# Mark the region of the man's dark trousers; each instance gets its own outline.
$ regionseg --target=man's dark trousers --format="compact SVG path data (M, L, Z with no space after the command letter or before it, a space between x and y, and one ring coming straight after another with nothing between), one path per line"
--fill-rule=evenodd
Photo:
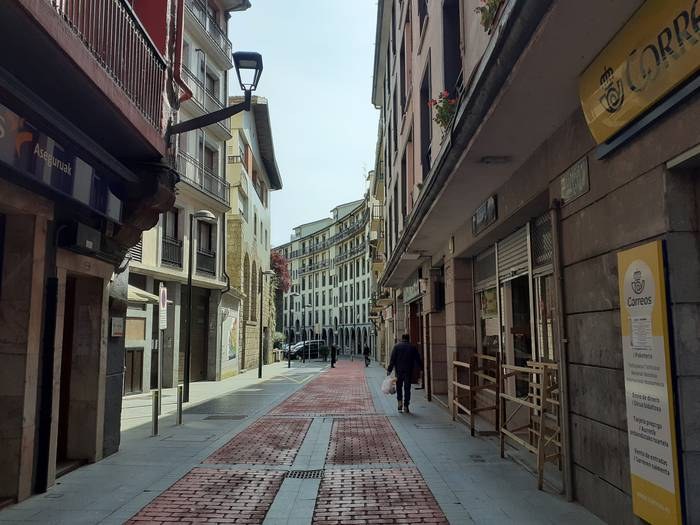
M402 403L402 399L404 408L410 404L411 390L411 378L412 374L410 371L401 373L397 371L396 378L397 378L396 385L396 390L397 400Z

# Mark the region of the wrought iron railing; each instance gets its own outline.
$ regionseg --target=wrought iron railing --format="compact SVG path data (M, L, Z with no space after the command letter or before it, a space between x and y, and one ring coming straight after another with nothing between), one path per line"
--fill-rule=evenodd
M158 131L162 131L163 119L163 96L165 81L166 63L153 43L129 4L126 0L102 0L98 1L78 0L47 0L64 21L90 51L95 58L143 115Z
M202 249L197 249L197 255L196 268L198 272L202 272L214 276L216 275L216 254L212 252Z
M182 268L183 250L183 244L182 240L177 239L166 236L162 237L162 250L161 259L162 263L171 266Z
M183 180L207 194L219 200L229 206L230 184L223 179L210 172L203 164L196 159L183 152L178 152L178 172Z

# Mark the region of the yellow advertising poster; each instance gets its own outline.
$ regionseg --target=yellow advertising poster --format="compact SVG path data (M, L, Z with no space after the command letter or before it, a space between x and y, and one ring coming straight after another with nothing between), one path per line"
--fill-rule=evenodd
M603 143L634 120L677 86L700 69L700 3L695 0L647 0L597 57L581 76L579 88L582 108L590 130L598 143Z
M663 254L661 241L655 241L618 253L618 266L621 322L632 495L634 513L652 525L682 524L673 397Z

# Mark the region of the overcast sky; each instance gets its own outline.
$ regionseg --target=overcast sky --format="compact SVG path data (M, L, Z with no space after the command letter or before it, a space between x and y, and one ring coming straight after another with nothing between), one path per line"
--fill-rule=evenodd
M229 24L229 34L234 50L258 51L263 55L264 69L256 94L269 99L275 152L283 183L283 189L272 193L272 247L287 242L294 226L328 216L330 210L339 204L361 198L366 187L365 174L374 167L378 114L371 104L371 90L376 14L376 0L251 0L252 8L242 13L233 12ZM233 70L229 85L231 94L240 94Z

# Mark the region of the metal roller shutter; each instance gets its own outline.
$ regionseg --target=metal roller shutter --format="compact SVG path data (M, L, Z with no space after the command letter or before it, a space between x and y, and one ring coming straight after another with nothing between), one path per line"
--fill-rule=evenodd
M522 227L508 237L497 243L498 257L498 274L501 281L510 279L520 275L527 274L528 270L527 228L528 227Z

